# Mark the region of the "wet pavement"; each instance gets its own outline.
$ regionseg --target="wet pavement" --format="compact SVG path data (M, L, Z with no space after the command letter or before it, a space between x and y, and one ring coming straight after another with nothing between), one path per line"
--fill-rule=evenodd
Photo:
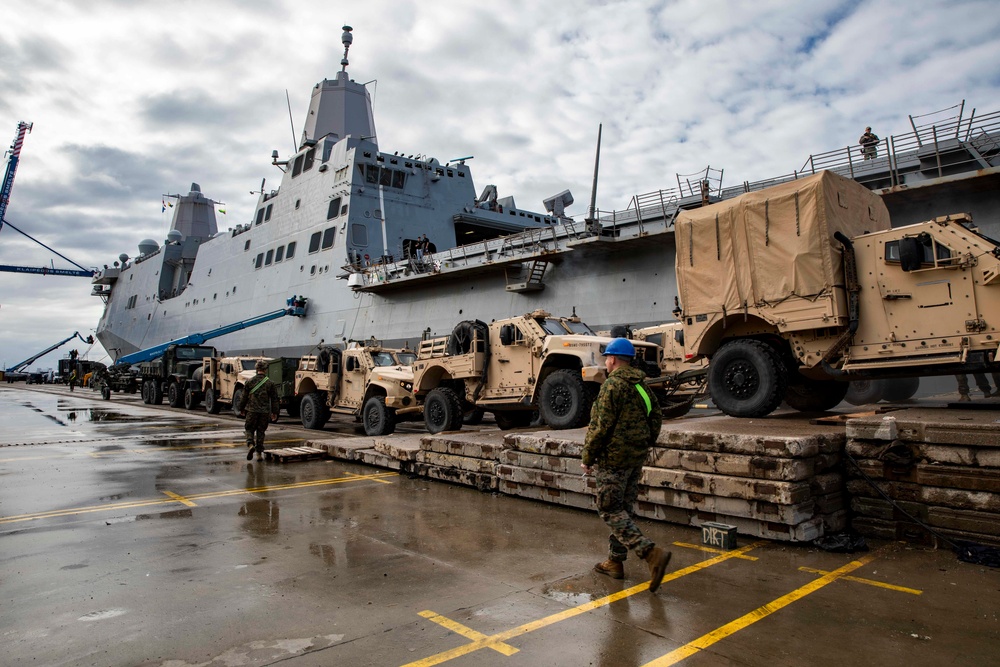
M105 402L89 391L0 385L0 626L5 665L437 665L755 665L998 665L1000 571L961 563L949 552L872 542L868 554L831 554L805 546L741 539L736 551L706 550L696 529L642 520L643 531L675 554L658 594L647 592L644 564L631 557L621 582L591 572L606 546L606 531L596 514L507 496L499 496L338 460L282 464L247 462L237 419L143 405L131 397ZM268 447L298 444L318 434L280 422L268 431ZM348 420L329 424L329 433L356 434L356 426Z

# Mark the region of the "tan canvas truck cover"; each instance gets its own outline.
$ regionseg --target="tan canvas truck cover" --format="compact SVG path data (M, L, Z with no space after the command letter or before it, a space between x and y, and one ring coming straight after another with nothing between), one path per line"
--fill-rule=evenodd
M784 330L794 330L797 310L805 327L815 327L817 316L839 318L827 324L844 324L846 301L836 298L835 288L844 286L840 244L833 237L838 230L849 238L868 232L890 229L889 213L879 196L853 181L827 171L818 174L694 210L680 212L675 224L677 283L686 325L693 325L685 342L689 350L695 349L705 330L722 317L742 317L745 312L762 318Z

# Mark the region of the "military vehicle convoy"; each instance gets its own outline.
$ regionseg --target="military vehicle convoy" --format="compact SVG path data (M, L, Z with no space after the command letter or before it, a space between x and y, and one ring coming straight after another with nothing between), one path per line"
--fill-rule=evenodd
M758 417L770 414L783 400L792 407L804 411L831 409L844 398L850 381L1000 370L997 358L1000 320L1000 245L977 232L968 215L948 216L893 229L881 198L858 184L828 171L679 214L675 222L677 253L676 263L685 363L709 359L709 392L716 405L729 416Z
M247 380L255 376L256 361L267 358L246 356L218 357L204 357L202 369L194 378L200 386L200 391L207 413L218 414L224 406L229 406L235 410L239 403L240 395Z
M138 364L141 383L141 395L144 403L158 405L166 398L170 406L193 409L200 398L200 385L194 374L202 369L204 358L217 356L216 348L209 346L180 344L168 346L158 358Z
M591 403L606 375L602 353L611 338L598 336L576 317L554 317L546 311L538 310L531 313L486 324L480 321L465 321L458 324L450 336L422 341L413 368L413 392L423 409L425 424L431 433L461 429L464 415L473 407L491 412L502 430L529 425L537 411L546 424L555 429L573 428L584 425L588 419ZM637 361L650 378L660 376L660 348L653 344L636 341Z
M416 357L410 350L385 348L373 341L362 345L352 344L346 349L323 347L314 355L307 355L301 358L294 380L294 396L298 399L300 419L304 427L310 429L321 429L333 413L351 415L362 421L366 434L370 436L387 435L394 432L398 416L408 414L418 417L419 409L412 390L413 375L410 366Z

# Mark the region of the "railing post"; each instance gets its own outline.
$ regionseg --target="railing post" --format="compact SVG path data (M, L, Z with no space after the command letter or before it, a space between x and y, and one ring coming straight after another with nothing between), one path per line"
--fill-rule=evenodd
M852 150L850 146L847 146L846 149L848 160L850 175L851 179L854 179L854 175L852 154Z
M809 161L810 165L811 173L815 175L815 168L813 155L810 155Z
M972 127L976 110L977 109L973 108L968 123L968 127L965 141L968 142L971 136Z
M887 142L887 149L889 162L890 180L890 186L900 185L900 181L898 173L898 165L894 142L894 136L890 135Z
M940 179L943 175L941 163L941 158L939 150L938 141L936 130L936 125L932 125L932 134L934 143L934 147L938 172L938 176Z
M956 133L955 138L957 139L959 138L960 128L964 111L965 100L963 99L960 106L960 110L957 124L956 129Z
M922 143L921 139L920 134L914 122L912 115L908 115L909 120L917 140L918 147L922 147Z

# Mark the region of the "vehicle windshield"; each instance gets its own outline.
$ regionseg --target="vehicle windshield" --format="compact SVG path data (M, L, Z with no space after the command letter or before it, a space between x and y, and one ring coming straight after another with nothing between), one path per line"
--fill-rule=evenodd
M560 320L548 318L537 320L538 322L547 333L553 335L565 335L569 330L561 324Z
M251 371L255 370L256 360L250 359L241 360L242 370L247 371Z
M396 355L399 365L410 366L416 361L416 354L411 352L397 352Z
M562 320L563 323L572 333L584 335L595 335L593 331L583 322L575 322L567 320Z
M194 348L180 347L175 350L175 355L177 359L198 359L214 355L214 349L209 347L198 347Z
M392 366L396 364L396 362L391 353L384 351L372 353L371 355L373 362L376 367L381 367Z

